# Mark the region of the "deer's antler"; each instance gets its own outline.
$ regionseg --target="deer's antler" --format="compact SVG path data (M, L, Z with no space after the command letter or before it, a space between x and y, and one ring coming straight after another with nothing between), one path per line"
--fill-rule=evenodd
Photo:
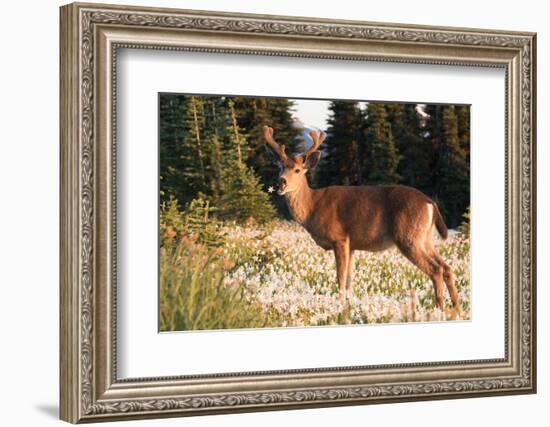
M284 161L287 160L287 156L285 152L285 145L282 144L280 145L274 140L273 135L273 128L266 125L263 128L264 137L268 146L280 157L280 159Z
M312 138L313 142L312 146L305 152L303 154L304 160L309 155L318 150L319 147L324 140L326 136L325 132L321 131L319 135L316 130L311 130L309 133L310 137Z

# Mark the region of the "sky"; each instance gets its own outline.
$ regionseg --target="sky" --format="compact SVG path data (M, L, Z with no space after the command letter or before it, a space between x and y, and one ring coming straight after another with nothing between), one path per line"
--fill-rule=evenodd
M329 116L329 101L319 100L315 100L295 99L295 111L293 115L301 120L306 126L313 127L325 130L327 126L327 120Z
M321 100L297 99L292 99L295 103L295 111L293 116L298 118L308 127L313 127L325 131L328 125L327 123L330 113L328 108L331 101ZM367 102L359 102L360 108L365 108Z

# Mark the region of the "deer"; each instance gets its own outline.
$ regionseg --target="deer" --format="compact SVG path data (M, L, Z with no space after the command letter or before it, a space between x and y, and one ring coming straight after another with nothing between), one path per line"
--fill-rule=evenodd
M436 228L443 241L448 235L448 230L436 203L421 191L405 185L365 185L347 186L339 185L316 189L309 187L306 173L316 167L321 157L320 146L326 136L325 132L309 131L313 143L304 153L290 156L285 153L285 145L275 142L273 128L266 125L263 129L265 145L274 162L279 168L277 194L284 197L290 213L295 221L305 228L316 244L323 249L334 251L340 303L345 304L353 296L352 280L354 251L380 252L396 246L403 256L428 276L433 285L437 308L443 311L445 307L445 285L449 293L454 308L458 309L459 298L451 268L437 251L434 242Z

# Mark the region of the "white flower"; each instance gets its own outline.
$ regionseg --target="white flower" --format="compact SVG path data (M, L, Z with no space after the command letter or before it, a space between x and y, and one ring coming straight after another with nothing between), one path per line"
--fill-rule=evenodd
M273 186L269 186L267 191L270 193L273 193L275 191Z
M233 257L243 257L239 268L227 274L225 284L235 280L246 289L251 301L257 301L264 310L278 312L281 316L281 322L290 326L328 324L337 324L344 308L339 299L337 288L334 255L319 248L305 230L295 222L277 221L273 230L265 239L257 240L262 231L252 227L225 226L224 230L227 234ZM433 288L429 278L403 257L397 250L393 249L385 252L373 253L358 251L355 258L354 294L350 301L351 323L403 322L445 320L445 312L436 312ZM437 242L444 257L453 266L460 296L463 305L460 319L470 318L470 304L471 292L469 279L470 271L468 245L468 241L459 236L450 236L446 242ZM411 290L416 300L411 303Z

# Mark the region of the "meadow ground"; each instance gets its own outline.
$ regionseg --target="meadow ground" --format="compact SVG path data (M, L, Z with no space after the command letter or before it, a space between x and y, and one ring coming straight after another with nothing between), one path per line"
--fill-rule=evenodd
M452 233L446 241L436 240L437 249L454 271L456 285L460 295L460 310L451 309L448 294L446 298L448 306L443 312L435 307L433 287L429 279L395 249L374 253L356 251L354 255L355 269L353 280L354 294L346 306L339 301L333 252L320 249L304 229L294 222L275 221L266 226L220 225L215 231L223 238L222 243L214 247L199 242L193 236L165 241L160 252L160 297L161 331L211 329L359 324L464 320L470 318L470 286L469 239L461 233Z

